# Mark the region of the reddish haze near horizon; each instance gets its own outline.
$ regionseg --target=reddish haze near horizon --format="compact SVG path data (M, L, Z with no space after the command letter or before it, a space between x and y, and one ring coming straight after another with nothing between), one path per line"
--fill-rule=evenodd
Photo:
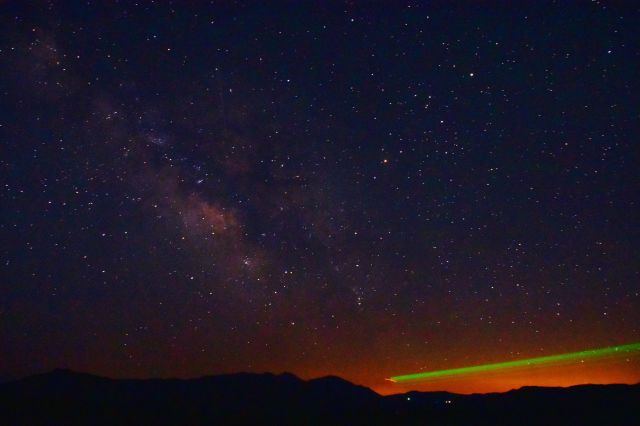
M411 384L394 384L389 382L372 388L382 394L403 393L411 390L426 391L446 391L465 394L476 393L502 392L526 386L564 387L585 384L633 384L640 383L640 356L636 355L617 359L590 360L583 363L577 362L554 366L547 366L525 369L519 368L490 373L479 373L470 375L439 379L426 382L418 382Z

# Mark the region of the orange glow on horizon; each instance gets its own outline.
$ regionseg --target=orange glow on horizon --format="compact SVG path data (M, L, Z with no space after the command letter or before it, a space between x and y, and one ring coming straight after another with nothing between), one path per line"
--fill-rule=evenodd
M400 385L387 378L383 383L370 387L375 391L384 395L402 393L413 391L445 391L464 394L477 393L503 392L527 386L565 387L583 384L609 384L616 383L631 384L640 383L640 357L621 359L604 359L566 365L547 366L543 368L535 368L519 369L446 378L419 383L408 383L404 385Z

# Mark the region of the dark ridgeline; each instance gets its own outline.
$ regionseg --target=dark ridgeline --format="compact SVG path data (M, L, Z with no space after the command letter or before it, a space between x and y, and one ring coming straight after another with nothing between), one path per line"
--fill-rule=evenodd
M80 424L103 425L265 425L372 425L464 425L491 424L544 425L557 424L640 425L640 385L584 385L567 388L549 388L527 387L505 393L461 395L444 392L412 392L401 395L381 396L367 388L355 385L335 376L304 381L291 374L238 374L214 376L188 380L171 379L117 380L63 370L56 371L0 385L0 423L8 425L67 425Z

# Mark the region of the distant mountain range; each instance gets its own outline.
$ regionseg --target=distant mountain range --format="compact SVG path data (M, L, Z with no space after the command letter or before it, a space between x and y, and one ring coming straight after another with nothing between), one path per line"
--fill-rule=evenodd
M0 384L0 424L7 425L342 425L570 425L596 424L604 426L615 425L640 425L640 385L583 385L566 388L526 387L504 393L462 395L443 392L411 392L399 395L381 396L366 387L358 386L338 377L332 376L305 381L291 374L253 374L247 373L213 376L187 380L173 379L118 380L64 370L56 371Z

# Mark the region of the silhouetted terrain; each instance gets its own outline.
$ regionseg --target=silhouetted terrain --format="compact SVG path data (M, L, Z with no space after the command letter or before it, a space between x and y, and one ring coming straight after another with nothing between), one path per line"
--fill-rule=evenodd
M115 380L63 370L0 384L0 423L8 425L67 425L80 424L103 425L216 425L272 424L277 425L369 425L374 424L397 425L459 425L496 424L539 425L561 424L640 425L640 385L585 385L568 388L545 388L527 387L500 394L461 395L444 392L412 392L401 395L381 396L367 388L355 385L337 377L328 377L306 381L289 374L239 374L215 376L188 380Z

